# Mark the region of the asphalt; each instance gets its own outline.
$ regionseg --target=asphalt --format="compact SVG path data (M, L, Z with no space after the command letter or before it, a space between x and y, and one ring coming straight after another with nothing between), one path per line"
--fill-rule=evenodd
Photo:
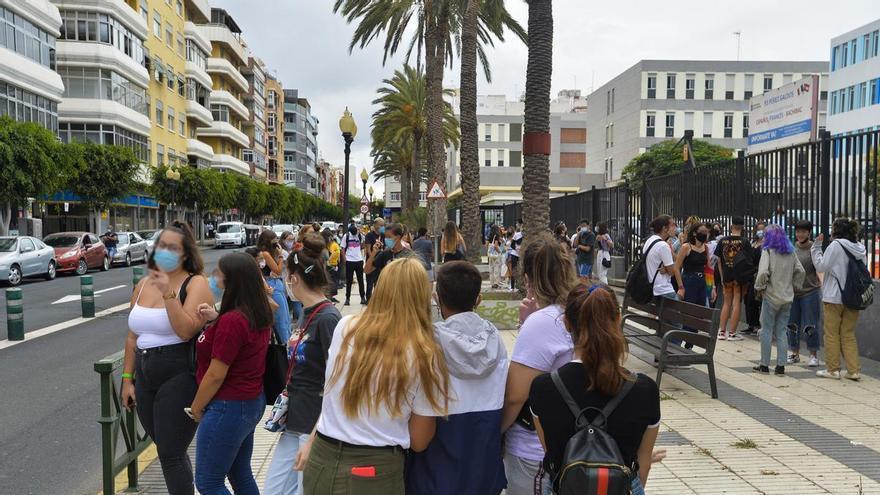
M0 494L94 494L100 490L101 462L100 430L97 421L99 413L98 374L93 371L93 362L122 349L127 326L127 310L116 313L0 350L0 482ZM59 276L55 281L28 281L21 286L25 303L25 333L81 316L80 301L50 304L65 296L78 294L79 277ZM127 302L130 296L132 272L130 268L115 268L107 272L93 272L95 291L121 285L125 287L108 291L96 298L97 311ZM207 268L211 268L225 251L203 250ZM0 342L6 338L6 324L1 324Z

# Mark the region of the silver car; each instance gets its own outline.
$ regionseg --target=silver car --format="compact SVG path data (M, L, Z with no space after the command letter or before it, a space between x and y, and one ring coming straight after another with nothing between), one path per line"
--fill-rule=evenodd
M56 275L56 267L55 252L53 248L45 244L40 240L32 237L20 236L18 237L0 237L0 280L6 281L11 286L18 286L25 277L41 276L48 280L54 279Z
M146 244L146 253L148 257L152 250L155 243L158 239L162 232L161 230L151 230L147 231L140 231L136 233L145 240Z
M147 242L135 232L117 232L117 241L116 252L111 261L115 264L122 264L125 266L131 266L133 262L140 261L146 262L148 254L147 247Z

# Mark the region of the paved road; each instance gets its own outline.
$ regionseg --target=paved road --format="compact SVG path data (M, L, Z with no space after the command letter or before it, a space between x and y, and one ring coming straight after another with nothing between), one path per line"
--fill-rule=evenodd
M44 336L0 351L0 494L94 494L100 489L101 451L100 447L98 377L91 367L96 360L121 350L126 330L127 311L120 312ZM76 301L53 305L49 304L67 295L78 294L78 277L63 276L51 282L36 281L23 284L26 333L80 316L80 302ZM98 311L129 301L132 269L115 268L107 272L93 272L95 291L122 285L126 286L106 292L95 300ZM203 251L207 268L211 269L224 251ZM7 338L5 323L0 323L0 340Z

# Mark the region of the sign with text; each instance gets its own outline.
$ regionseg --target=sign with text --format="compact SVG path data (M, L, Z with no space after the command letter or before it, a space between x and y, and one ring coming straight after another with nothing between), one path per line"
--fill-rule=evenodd
M748 153L752 154L807 142L816 139L818 114L819 80L818 75L813 75L751 98L749 108L749 120Z

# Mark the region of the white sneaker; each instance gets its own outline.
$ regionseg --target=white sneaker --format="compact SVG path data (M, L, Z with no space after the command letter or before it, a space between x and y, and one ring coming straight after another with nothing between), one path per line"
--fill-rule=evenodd
M734 333L730 335L727 338L728 341L740 341L744 340L744 337L738 333Z
M717 339L720 340L727 340L727 336L725 331L719 331Z
M809 360L808 365L810 367L818 367L819 365L819 361L817 357L818 356L811 356Z
M826 378L839 380L841 377L839 371L820 370L816 372L817 377Z

